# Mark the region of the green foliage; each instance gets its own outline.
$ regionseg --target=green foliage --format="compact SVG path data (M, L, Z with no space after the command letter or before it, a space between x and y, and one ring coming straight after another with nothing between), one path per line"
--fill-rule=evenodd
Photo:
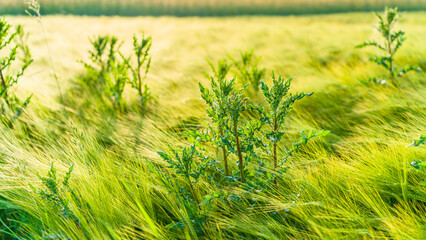
M205 169L205 166L200 165L196 163L195 159L197 151L194 144L189 148L185 148L180 151L174 149L170 147L170 150L173 155L173 157L163 152L158 152L159 155L168 163L170 168L174 169L176 174L181 175L186 179L188 184L191 185L193 178L196 182ZM180 152L183 154L179 155L179 153Z
M265 68L259 68L259 64L261 57L256 58L254 55L254 50L249 51L240 52L241 59L242 60L238 61L229 56L229 57L233 62L237 69L238 73L238 77L240 81L244 84L250 84L255 94L259 91L260 82L264 78L266 70Z
M189 148L185 148L178 150L169 147L171 155L163 152L158 152L161 158L168 163L167 167L173 169L173 174L176 176L170 176L165 174L160 170L154 170L160 174L160 178L166 188L178 198L181 204L189 214L191 225L190 227L195 226L197 232L203 231L203 225L206 221L206 217L205 213L207 205L200 203L199 196L197 193L197 185L205 175L206 171L213 163L209 158L203 157L201 153L197 150L195 145L191 145ZM189 223L181 220L168 225L169 228L181 228ZM183 178L183 182L179 180Z
M410 164L415 168L424 171L426 166L426 162L423 162L419 160L415 160ZM416 147L420 146L424 144L426 144L426 135L422 135L419 140L414 140L412 144L408 145L407 147L413 146ZM426 186L426 181L422 181L420 184L424 186Z
M211 76L211 85L212 93L200 84L199 84L202 97L208 106L207 113L210 116L217 127L216 132L220 140L215 142L223 149L223 157L225 161L225 172L228 176L229 174L227 159L228 152L227 148L230 147L230 142L226 140L231 135L235 143L235 148L230 148L231 152L232 152L238 156L238 162L240 173L240 180L245 183L244 168L244 163L241 146L240 137L238 132L240 116L242 112L246 111L249 103L249 99L243 96L242 92L245 87L240 89L236 88L235 78L228 81L225 78L227 72L229 68L225 60L220 60L216 71L213 67L216 79Z
M402 45L402 44L406 39L404 30L394 31L394 27L398 21L400 16L397 11L397 8L386 8L383 17L377 13L376 14L379 21L377 28L382 38L383 38L381 42L372 41L363 43L356 46L358 48L362 48L368 46L373 46L380 50L384 52L384 55L371 58L370 57L370 61L374 62L378 65L384 67L389 73L390 80L393 85L397 85L397 78L402 76L408 72L413 71L421 72L420 68L416 66L407 65L403 68L395 63L395 55L397 51Z
M73 165L71 166L61 182L57 179L56 169L52 163L49 171L46 177L42 177L37 172L37 175L44 185L44 189L37 189L31 185L30 187L38 194L50 204L51 204L53 208L57 210L57 213L65 218L70 219L78 225L78 219L75 214L74 214L70 205L70 197L78 201L78 198L74 190L70 187L69 182L73 169Z
M74 163L66 173L62 181L58 180L57 173L52 161L51 167L46 176L41 176L37 173L38 178L42 181L43 188L38 189L31 185L30 184L30 188L49 204L55 211L58 215L73 222L80 231L82 231L81 223L80 221L73 211L73 207L82 208L81 198L74 189L72 189L69 183L74 166ZM49 238L71 239L65 235L60 231L58 233L49 235ZM75 204L72 208L71 201Z
M142 112L146 109L148 102L152 100L152 97L148 87L144 81L149 70L151 59L148 54L152 43L151 37L145 38L143 35L140 43L135 35L133 39L134 53L137 59L137 65L133 66L131 62L131 57L125 57L120 51L121 44L115 36L99 36L91 41L93 49L89 51L91 63L84 63L86 72L80 79L80 84L92 94L100 99L106 98L110 100L115 109L121 112L125 109L126 104L123 98L123 92L128 83L138 92L139 101Z
M94 49L90 53L90 58L93 65L85 64L87 75L82 77L82 79L89 88L98 92L97 94L104 93L111 101L115 109L122 111L124 103L123 102L123 93L125 85L129 81L128 72L128 65L117 59L118 52L121 45L115 36L99 36L90 42Z
M319 4L315 4L310 0L291 0L287 1L277 0L272 0L267 2L259 0L245 1L235 1L231 4L225 0L216 0L212 2L205 0L198 1L194 0L185 0L173 2L162 0L153 1L135 0L122 0L118 1L102 0L87 0L83 1L67 0L60 1L48 0L43 1L43 13L55 15L62 14L84 16L125 16L129 17L140 16L175 16L182 17L205 16L245 16L249 15L272 16L318 14L326 14L344 12L367 12L381 9L385 6L391 4L399 7L405 11L424 11L426 8L423 2L416 0L395 1L391 0L360 1L352 0L343 1L335 0L327 0ZM17 15L21 15L23 7L25 1L5 0L0 3L0 14Z
M207 114L212 120L214 124L214 128L212 128L213 138L216 145L222 149L222 154L224 162L225 174L226 176L230 176L229 175L228 159L229 151L226 145L226 139L229 139L230 136L228 127L229 121L227 117L227 108L225 99L229 96L232 91L233 86L235 79L228 81L225 78L231 67L226 61L226 59L222 59L224 60L219 60L217 68L210 62L208 62L212 69L214 73L214 77L210 77L212 91L211 92L206 88L203 87L200 82L199 86L201 93L202 98L208 106L206 110Z
M123 57L123 59L128 67L132 73L132 77L130 83L132 87L137 90L142 111L146 109L148 102L152 100L152 97L149 88L145 82L150 66L151 62L151 58L149 55L149 51L152 45L152 37L146 37L143 33L141 40L139 41L135 34L133 38L133 49L137 60L137 64L134 68L131 64L129 60Z
M16 30L17 35L14 39L15 42L22 53L21 57L21 61L24 63L27 63L32 62L32 56L28 45L27 44L29 36L29 33L25 33L23 25L17 25Z
M264 82L261 82L261 88L266 101L269 105L269 110L261 109L262 122L268 126L268 130L264 131L264 135L268 138L273 147L273 169L276 173L278 165L277 144L278 145L285 133L282 130L285 118L292 109L292 107L296 100L300 100L306 96L310 96L314 93L307 94L303 93L290 94L287 96L290 89L292 77L285 81L280 75L277 80L273 72L272 77L273 83L270 89ZM287 150L287 154L291 155L292 151L297 151L297 150L301 144L307 144L308 140L318 135L311 132L307 135L302 132L302 137L298 142L294 143L293 150ZM275 177L274 181L277 185L277 180Z
M285 81L281 76L277 79L273 73L273 85L270 87L261 81L261 87L266 101L269 105L267 110L262 106L255 106L243 93L247 85L242 88L238 88L235 77L227 81L226 76L231 66L224 60L220 60L216 67L209 61L213 74L210 78L210 90L199 83L201 96L207 107L206 112L211 120L206 126L206 131L187 131L186 135L193 144L190 148L184 148L181 153L171 148L172 156L162 152L158 152L177 176L181 176L185 181L185 185L179 184L178 177L167 175L160 170L164 185L171 191L177 187L181 187L180 191L174 191L178 199L187 199L183 202L194 202L197 208L192 205L182 204L189 213L194 228L202 230L208 222L207 213L214 215L211 211L219 211L211 205L214 204L228 206L249 204L250 208L234 210L254 214L256 207L268 204L250 195L260 192L269 192L272 180L277 186L277 177L282 175L289 170L284 164L288 158L299 152L301 147L315 137L327 135L330 131L308 132L302 131L298 140L290 145L278 156L277 147L284 135L283 128L284 120L296 101L313 94L298 93L294 94L288 94L292 78ZM208 193L192 185L202 180L207 181L213 185L214 189ZM272 145L273 151L274 169L269 169L269 164L264 161L264 156L270 154ZM232 156L236 156L239 171L234 171L228 162ZM222 157L217 157L205 154L213 151L212 147L222 149ZM184 220L172 224L172 228L180 228L186 226ZM224 172L216 166L220 158L224 160ZM237 194L232 192L240 186L243 191ZM198 199L200 195L204 195L204 199L201 203ZM189 186L189 191L185 190L185 186ZM194 161L197 157L201 161ZM290 138L287 142L291 142Z
M224 59L219 61L217 67L208 61L214 75L210 77L210 82L211 92L199 83L202 98L207 106L207 114L211 119L211 124L207 124L209 127L207 132L211 136L203 138L204 142L211 142L216 146L221 148L223 157L226 176L230 176L228 165L228 155L231 153L238 157L239 175L239 179L243 184L246 180L246 174L250 175L252 180L258 181L261 177L257 173L261 173L268 177L272 176L269 171L259 170L267 165L262 161L258 151L255 149L261 149L261 151L270 152L269 143L264 142L261 138L266 138L273 148L274 173L278 166L277 146L284 134L282 131L285 117L287 116L296 100L300 100L306 96L310 96L314 93L307 94L303 93L291 94L287 96L290 86L292 78L285 81L280 75L277 80L273 73L273 86L270 88L263 82L258 79L266 101L270 104L268 111L264 107L253 105L249 98L244 97L243 92L246 89L247 85L242 88L237 88L235 78L228 80L225 79L231 67ZM306 136L303 131L300 140L295 142L290 150L286 150L287 154L283 158L290 156L293 152L297 152L300 146L307 143L309 139L318 136L327 134L328 132L322 132L315 133L311 131ZM256 174L248 172L247 168L252 160L257 160L259 167ZM252 52L243 54L243 64L239 68L249 65L253 57ZM259 117L253 119L241 118L243 112L248 112L253 117L257 111ZM192 134L194 139L204 134ZM264 130L263 125L268 125L270 129Z
M409 146L415 146L415 147L419 146L423 144L426 144L426 135L423 135L419 138L421 139L415 140L414 140L412 144L408 145Z
M7 23L4 19L0 19L0 51L5 52L7 46L11 49L8 54L0 57L0 104L1 108L0 117L1 122L10 126L16 118L20 116L29 103L32 95L23 100L18 98L15 93L15 88L18 83L18 81L22 76L27 68L32 62L31 55L28 47L25 43L28 35L23 32L23 27L19 25L16 32L11 32L11 25ZM21 57L22 63L18 72L14 73L10 68L18 56L18 50L22 50L23 56ZM11 46L13 39L17 43L15 46Z
M117 43L118 41L116 37L112 36L96 36L91 42L93 49L89 51L91 63L84 63L86 74L80 78L80 83L93 93L101 94L105 91L106 79L114 67L116 60L116 53L118 49Z

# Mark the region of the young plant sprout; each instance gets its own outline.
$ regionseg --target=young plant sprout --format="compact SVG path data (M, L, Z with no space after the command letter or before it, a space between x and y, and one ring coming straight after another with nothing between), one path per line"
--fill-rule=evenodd
M240 171L241 182L245 184L244 164L239 133L240 119L242 113L248 109L249 99L243 96L243 91L247 85L240 89L236 89L235 84L235 78L230 80L229 85L229 94L224 100L225 105L228 112L228 116L230 117L231 122L230 127L235 139L235 143L237 151L239 169Z
M277 169L278 164L277 149L277 145L281 140L284 134L285 133L281 131L286 117L291 110L293 105L296 100L300 100L306 96L310 96L314 93L306 94L302 92L294 94L287 95L290 89L292 78L285 80L280 75L277 80L274 74L272 74L273 83L270 89L264 82L261 82L261 88L264 96L266 100L269 105L269 111L264 111L263 117L263 121L270 127L270 130L266 132L266 134L272 142L273 148L273 167L274 173ZM277 179L275 178L273 183L277 184Z
M264 135L269 139L272 144L273 152L272 150L273 166L273 170L275 174L278 170L278 159L277 146L281 141L285 133L283 130L283 126L286 118L289 113L293 108L293 104L298 100L311 96L313 93L305 94L307 93L302 92L294 94L288 94L291 86L292 77L286 80L280 76L276 78L274 73L272 73L272 78L273 82L271 88L263 82L261 82L261 89L268 105L268 109L261 108L261 118L263 123L270 127L268 130L264 131ZM301 145L307 144L308 140L314 137L328 134L328 131L321 131L315 134L313 131L310 131L307 136L303 130L300 139L295 143L293 143L292 149L286 151L284 158L291 156L293 152L297 152ZM275 176L274 180L274 184L277 185L277 179Z
M365 42L356 46L358 48L362 48L368 46L373 46L383 52L383 55L370 58L370 61L374 62L378 65L384 67L388 71L390 80L392 84L396 86L398 85L397 78L402 76L410 71L415 71L419 72L422 70L416 66L407 65L404 67L397 65L395 61L395 55L406 39L404 30L395 31L394 28L400 17L398 13L397 8L386 8L383 16L376 13L378 20L378 24L377 28L382 38L382 41L373 41Z
M137 59L137 66L133 67L128 59L123 57L124 61L132 73L132 77L130 81L132 88L136 89L138 93L140 99L141 109L145 111L147 104L152 98L147 85L145 82L150 66L151 62L151 58L149 55L149 51L152 45L152 37L146 37L143 34L140 40L135 35L133 38L133 47L134 53Z
M137 59L137 66L131 65L131 57L126 58L120 51L121 44L115 36L99 36L91 41L93 49L89 51L91 63L84 63L86 74L80 78L80 83L96 96L101 98L105 96L111 100L115 109L122 111L125 103L123 99L123 94L125 86L129 83L133 88L137 90L142 110L146 109L148 103L152 98L151 94L148 87L144 82L150 67L151 59L149 52L152 42L151 38L142 36L140 42L135 35L133 41L134 53ZM118 54L120 58L116 58Z
M211 92L206 88L203 87L201 83L199 85L202 97L205 102L208 106L206 110L207 114L212 120L216 128L216 134L218 137L216 143L222 150L225 171L225 175L229 177L229 171L227 155L228 157L228 150L226 145L224 141L227 137L229 130L227 126L228 124L227 113L226 109L225 100L228 97L232 90L232 86L233 82L225 79L227 74L229 71L231 66L226 62L226 58L218 62L217 68L215 68L213 64L209 63L214 73L214 77L210 77L212 91Z

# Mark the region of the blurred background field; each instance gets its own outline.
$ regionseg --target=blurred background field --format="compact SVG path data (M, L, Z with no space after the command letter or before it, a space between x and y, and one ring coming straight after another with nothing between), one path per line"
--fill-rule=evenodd
M255 54L262 57L261 64L267 68L269 76L272 70L287 75L295 76L294 86L295 90L317 91L329 84L343 83L352 84L374 75L377 67L367 62L368 55L375 53L375 49L356 51L355 45L364 40L377 38L373 30L374 13L350 13L312 16L260 17L254 16L217 18L213 17L205 18L193 17L187 18L165 17L134 17L130 18L112 17L48 16L43 18L47 42L51 48L48 52L46 48L45 37L38 24L34 19L25 16L10 16L5 18L13 25L22 24L30 34L29 45L37 59L24 78L19 88L23 91L33 92L36 98L45 99L49 96L57 94L55 82L51 75L51 67L49 63L50 53L53 57L57 74L61 82L65 86L83 70L79 60L87 60L89 56L90 39L97 35L114 34L127 43L123 45L123 52L127 54L131 51L131 39L134 33L144 32L152 36L154 44L152 48L153 62L148 81L155 95L161 94L160 101L167 105L183 106L186 100L199 98L198 82L206 80L203 73L210 71L206 59L215 61L228 55L238 58L240 51L255 49ZM417 13L404 13L399 27L406 30L409 39L402 48L398 61L405 63L416 63L425 68L426 45L420 44L425 37L426 18L422 12Z
M426 10L426 0L238 0L234 1L222 0L116 0L66 0L62 1L50 0L41 0L42 10L42 14L65 14L99 16L101 15L110 16L160 16L164 15L177 16L222 16L245 15L289 15L329 13L361 11L371 11L380 10L387 6L392 7L396 6L405 11L413 11ZM25 14L25 0L2 0L0 3L0 14L13 15L20 15Z

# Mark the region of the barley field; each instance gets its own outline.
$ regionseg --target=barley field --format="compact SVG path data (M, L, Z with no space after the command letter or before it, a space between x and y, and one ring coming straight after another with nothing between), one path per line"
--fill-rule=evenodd
M426 178L422 163L425 159L424 135L426 131L426 15L424 11L400 11L400 21L393 27L404 30L406 39L395 54L393 64L417 66L423 70L407 72L393 85L386 69L368 60L381 53L380 49L354 48L362 42L381 39L376 27L378 18L372 13L342 13L322 15L207 17L210 13L189 17L166 16L126 17L54 15L40 17L14 16L14 10L4 17L14 30L20 24L28 35L27 43L33 61L9 92L23 100L32 94L31 100L14 120L7 121L3 87L1 92L0 155L0 239L426 239L426 189L423 182ZM238 66L241 52L252 51L258 58L258 68L266 70L257 90L250 85L240 94L252 102L239 116L240 128L232 132L232 124L223 126L228 135L218 140L212 132L220 124L234 119L236 109L221 122L219 117L212 119L205 111L210 106L200 90L214 88L214 81L221 78L210 67L208 61L215 67L222 58ZM267 117L259 118L256 106L269 106L264 86L274 87L273 77L293 78L290 91L295 101L282 126L282 141L272 150L271 146L278 142L267 129ZM126 58L134 52L133 37L141 38L142 32L152 40L150 68L142 82L149 88L150 98L146 107L140 108L140 93L129 82L118 92L118 83L109 89L108 84L119 81ZM94 44L102 35L109 42L113 35L117 37L121 55L107 62L95 58ZM117 15L86 9L82 13L78 8L92 1L67 1L67 12L91 15ZM237 89L244 85L238 67L232 66L227 75L228 80L235 76ZM112 68L104 75L98 75L98 68L88 66L94 58ZM241 151L234 136L241 138L246 164L242 172L239 168ZM216 4L225 6L225 1L188 1L187 6ZM316 134L314 138L298 142L302 130ZM138 0L128 1L98 1L102 4L138 4ZM279 169L273 168L273 151L280 155ZM228 150L229 174L225 173L224 145ZM0 58L6 59L12 47L0 48ZM125 68L126 81L132 81L132 70ZM9 69L14 74L20 73L18 63ZM89 81L104 81L105 85L89 85ZM275 4L280 7L281 1L268 0L268 6ZM182 1L168 1L167 4L181 6ZM12 6L15 1L3 0L1 4ZM287 151L297 145L297 150L288 155ZM253 0L250 4L264 4L264 1ZM128 65L138 64L134 56ZM215 106L227 101L215 100ZM246 5L245 0L232 3ZM44 1L47 12L50 2ZM238 90L232 92L238 100Z

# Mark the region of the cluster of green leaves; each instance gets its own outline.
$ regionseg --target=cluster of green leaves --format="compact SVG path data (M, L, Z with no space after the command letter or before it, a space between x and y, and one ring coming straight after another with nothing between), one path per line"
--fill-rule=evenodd
M130 83L132 87L137 90L142 110L146 109L148 102L152 100L152 97L148 87L145 82L150 66L151 62L151 58L149 55L149 51L152 45L152 37L145 37L143 34L142 37L139 41L135 35L133 38L133 42L134 52L137 59L137 63L136 67L133 67L129 60L123 57L126 64L132 73L132 77Z
M48 201L53 207L58 210L58 214L64 217L72 220L77 223L78 221L69 204L69 195L77 199L78 198L73 189L70 188L69 183L73 169L73 164L69 169L64 178L61 182L57 179L56 169L52 163L46 177L40 176L37 172L37 175L44 185L45 189L36 189L34 186L30 185L33 191L40 195L44 199Z
M426 144L426 135L423 135L419 138L421 139L415 140L414 140L412 144L408 145L411 146L415 146L415 147L419 146L423 144Z
M310 96L314 93L305 94L304 92L293 94L288 94L293 78L290 78L286 80L279 75L278 80L273 73L272 77L273 83L271 88L263 82L261 82L261 88L266 101L269 105L268 110L262 109L260 111L262 122L268 126L268 129L263 133L269 140L272 146L272 155L274 168L273 168L276 173L278 165L277 146L285 134L286 133L282 131L286 116L288 115L292 108L292 107L296 100L300 100L306 96ZM310 131L308 135L305 135L303 131L301 135L302 139L295 143L293 149L287 152L288 155L297 150L302 143L306 144L309 139L319 135ZM274 181L276 185L278 180L275 177ZM328 132L321 132L320 135L326 134Z
M46 176L41 176L37 173L38 178L42 181L43 188L37 188L31 185L29 185L31 189L49 204L56 212L60 216L74 223L79 230L83 231L80 220L76 215L73 210L73 208L81 209L83 206L80 195L70 186L69 182L73 171L74 165L72 165L66 173L62 181L58 179L56 168L55 169L53 162ZM71 239L60 231L59 231L44 238L59 239ZM87 208L83 210L90 210L90 206L85 205ZM71 201L74 204L71 207Z
M149 56L149 51L152 44L151 38L143 35L140 41L134 35L133 42L133 49L137 64L133 67L131 56L125 57L120 51L121 44L115 36L99 36L91 41L93 49L89 51L91 63L83 63L87 73L80 78L80 84L89 90L93 94L101 98L105 97L109 99L116 110L123 111L125 104L123 97L123 93L125 88L128 84L137 91L142 112L146 110L148 102L152 100L152 97L148 87L145 82L150 67L151 59Z
M179 201L180 205L184 207L184 211L188 213L189 220L194 228L196 232L200 233L204 230L203 226L206 221L209 208L208 205L200 201L200 193L205 192L199 184L203 178L205 179L210 168L214 167L214 162L207 157L204 157L202 153L198 150L194 144L187 148L186 147L180 150L169 147L170 154L163 152L158 152L162 159L168 163L167 167L173 170L173 175L170 175L157 168L153 172L160 174L160 178L164 186L169 190L169 194L173 194ZM189 222L181 221L171 222L167 227L169 228L176 229L182 228Z
M409 145L406 147L415 146L413 147L418 147L424 144L426 144L426 135L422 135L419 140L415 140ZM419 160L415 160L410 164L415 168L421 170L425 170L426 168L426 162L423 162ZM426 186L426 181L422 181L420 184L424 186Z
M260 82L265 78L266 68L259 68L259 63L262 57L254 57L254 50L249 51L240 52L241 61L236 60L230 56L229 57L232 61L237 69L238 73L238 77L240 81L244 84L249 83L253 90L256 95L259 90Z
M207 222L206 212L212 209L211 204L213 199L221 199L228 203L230 198L236 201L246 201L246 197L239 194L231 194L233 187L245 189L245 194L262 191L269 191L273 186L278 184L278 178L288 170L284 165L285 161L299 151L301 146L306 145L311 138L327 135L328 131L302 131L298 140L279 152L281 141L284 137L284 121L296 101L312 95L301 92L295 94L289 93L292 77L285 81L280 75L277 79L273 73L272 86L260 81L261 89L268 106L255 105L249 98L245 97L244 92L247 86L239 87L235 78L228 80L226 76L230 69L230 64L224 59L219 61L217 67L210 63L213 73L210 79L210 89L199 84L202 98L207 106L206 113L210 119L204 130L193 130L185 132L189 141L193 142L190 148L184 148L180 151L170 148L171 155L159 151L162 159L168 163L170 168L174 169L173 174L185 180L183 185L177 182L164 181L164 185L172 192L173 188L178 198L190 198L193 205L186 211L193 211L192 215L199 229L203 229L201 223ZM212 184L217 188L212 192L207 192L193 186L202 182L203 180ZM217 157L209 154L214 149L221 149L221 156ZM159 169L164 179L180 179L177 177L171 177ZM238 167L234 169L231 163L234 159ZM200 196L204 196L204 201L200 202ZM176 191L176 187L183 189L187 190ZM184 226L184 222L179 222L180 226ZM293 142L289 139L285 142ZM250 200L255 204L256 200Z
M28 66L32 63L31 55L28 47L25 43L28 36L23 30L23 26L18 26L16 32L11 32L11 25L7 23L4 19L0 19L0 52L6 52L6 46L11 49L8 54L0 57L0 100L1 112L0 121L9 126L10 126L15 119L20 116L29 103L32 95L23 100L19 99L16 95L15 90L18 81L23 75ZM19 68L19 72L13 72L11 69L12 64L16 61L19 52L23 52L21 59L22 63ZM15 41L16 45L11 47L13 41Z
M243 92L246 88L247 84L241 88L237 87L236 79L226 80L226 76L230 68L225 60L220 60L217 67L211 65L215 76L210 76L210 81L211 91L200 84L200 89L202 97L207 105L207 115L211 118L210 131L208 131L211 135L210 139L215 146L222 148L225 172L226 176L230 176L227 158L230 154L237 156L239 169L238 173L240 181L244 183L245 179L246 166L254 159L261 159L256 148L267 153L271 152L268 146L272 146L274 168L275 172L278 164L277 146L284 134L281 130L283 126L285 118L291 110L294 102L312 94L299 93L295 94L288 94L292 78L285 81L280 75L278 79L273 75L272 80L274 84L270 87L262 81L260 81L262 92L266 101L270 105L266 108L260 105L256 105L248 98L244 96ZM303 139L308 139L320 135L326 134L329 132L323 131L314 135L313 131L306 135L302 135ZM298 148L286 151L288 155L297 150ZM296 142L292 146L301 146ZM256 116L249 118L246 116ZM298 141L300 144L304 141Z
M370 61L374 62L378 65L384 67L389 72L389 76L390 80L393 85L398 85L397 78L401 77L405 74L410 71L415 71L419 72L422 70L417 66L406 65L405 67L398 66L395 62L395 55L397 51L402 45L402 44L406 39L404 30L394 31L394 26L398 21L400 16L398 13L397 8L386 8L383 17L377 13L376 14L378 20L378 24L377 28L382 38L382 42L373 41L365 42L356 46L358 48L362 48L368 46L373 46L385 53L383 55L370 58ZM382 83L384 81L378 80L373 81Z

